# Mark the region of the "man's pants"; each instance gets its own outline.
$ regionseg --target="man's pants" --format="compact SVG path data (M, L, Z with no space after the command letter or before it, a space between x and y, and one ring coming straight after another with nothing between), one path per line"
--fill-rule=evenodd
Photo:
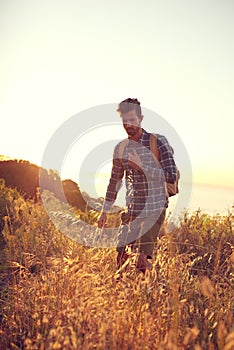
M133 250L139 249L140 252L144 252L148 258L152 258L153 253L157 238L161 227L165 219L166 209L163 209L161 213L154 213L150 216L145 218L136 218L133 220L125 214L122 217L122 224L119 235L118 234L117 252L121 253L125 251L126 245L131 246Z

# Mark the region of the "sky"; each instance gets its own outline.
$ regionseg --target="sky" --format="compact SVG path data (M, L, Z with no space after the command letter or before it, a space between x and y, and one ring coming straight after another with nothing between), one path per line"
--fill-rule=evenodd
M14 158L28 160L37 165L41 164L46 147L56 131L69 119L83 111L107 104L117 105L120 101L128 97L137 97L145 108L158 114L173 128L182 141L190 158L194 183L234 187L233 179L234 167L233 147L234 107L233 103L234 89L234 47L233 43L234 31L234 2L230 0L170 0L126 1L89 0L85 1L73 0L64 1L58 0L0 0L0 47L1 51L0 68L0 109L1 123L0 154ZM84 133L70 148L63 163L63 176L74 178L81 155L89 152L108 135L109 139L125 137L120 128L111 128L97 128L91 132ZM118 123L118 114L113 111L113 123ZM99 116L94 114L94 123L97 127ZM104 174L108 173L110 167L105 168L103 163L102 170ZM98 142L97 129L102 137ZM149 131L157 132L157 124L154 129ZM102 188L98 194L104 195ZM81 189L88 191L88 187Z

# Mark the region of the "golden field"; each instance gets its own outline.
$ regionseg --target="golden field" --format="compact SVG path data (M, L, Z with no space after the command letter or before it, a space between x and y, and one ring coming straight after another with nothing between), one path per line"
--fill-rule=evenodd
M60 233L51 221L41 203L25 199L15 190L7 188L2 180L0 187L0 206L2 221L0 281L0 349L62 349L124 349L145 349L167 350L186 349L218 349L229 350L234 349L234 249L233 216L231 212L224 216L210 216L199 211L185 214L178 228L168 234L165 225L159 238L152 269L144 275L136 271L133 257L120 276L116 268L116 253L114 248L92 248L79 244ZM82 220L95 222L98 214L90 213L83 214ZM54 210L63 210L65 206L54 199Z

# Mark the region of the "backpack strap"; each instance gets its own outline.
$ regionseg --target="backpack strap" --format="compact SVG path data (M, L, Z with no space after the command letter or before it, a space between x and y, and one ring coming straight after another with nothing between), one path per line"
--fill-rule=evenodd
M124 150L127 144L128 140L129 139L124 139L124 140L120 142L118 152L118 157L122 165L123 165L123 156Z
M155 134L150 134L150 140L149 138L150 145L150 149L154 156L159 162L160 160L160 156L159 151L157 145L157 135ZM127 144L128 140L129 139L124 139L124 140L120 142L119 147L118 154L118 158L119 158L121 163L122 163L124 150Z
M157 135L155 134L150 134L150 140L149 138L150 144L150 149L153 154L158 161L160 161L160 156L159 151L157 145Z
M176 180L175 182L171 184L172 183L165 182L166 192L168 197L176 195L179 191L178 184L180 176L180 173L177 167L176 168ZM159 151L157 145L157 135L155 134L150 134L150 149L153 154L158 161L160 161L160 156Z

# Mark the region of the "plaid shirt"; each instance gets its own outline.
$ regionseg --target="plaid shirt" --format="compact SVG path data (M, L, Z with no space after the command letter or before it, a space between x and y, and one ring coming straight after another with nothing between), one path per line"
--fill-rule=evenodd
M135 217L146 217L155 212L161 212L163 208L166 208L168 204L167 194L166 193L165 182L174 183L176 179L176 168L173 156L174 151L164 136L157 134L157 144L160 157L160 163L155 159L150 150L150 134L143 129L142 130L142 134L138 142L128 139L126 143L122 157L120 160L119 150L121 142L117 144L114 150L112 171L111 176L107 190L103 208L104 211L109 211L115 200L116 200L117 194L122 184L122 180L125 174L126 196L126 203L129 214ZM142 164L142 169L141 171L131 167L128 162L128 153L131 153L134 148L140 157Z

